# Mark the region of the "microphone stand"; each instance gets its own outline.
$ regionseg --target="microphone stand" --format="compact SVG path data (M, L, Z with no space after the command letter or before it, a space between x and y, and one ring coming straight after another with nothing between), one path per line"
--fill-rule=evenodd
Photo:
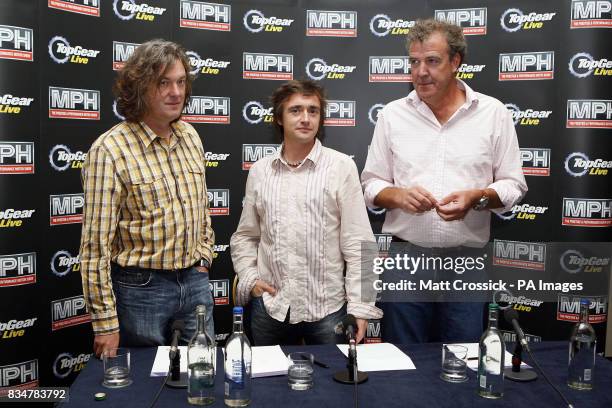
M181 373L180 368L180 349L178 349L174 355L170 360L169 369L169 373L172 376L166 382L166 386L173 388L187 388L187 373Z
M512 367L504 369L504 376L510 380L520 382L535 381L538 377L537 373L533 370L521 370L522 356L522 352L523 348L517 335L515 346L512 358Z
M340 371L334 374L334 380L343 384L354 384L354 406L358 408L358 390L357 385L368 380L368 375L364 372L358 371L356 342L354 336L349 336L349 342L348 357L347 370Z

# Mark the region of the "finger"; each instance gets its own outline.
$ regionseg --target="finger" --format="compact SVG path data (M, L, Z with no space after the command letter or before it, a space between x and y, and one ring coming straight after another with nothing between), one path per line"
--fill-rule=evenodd
M430 210L432 208L427 200L424 196L421 196L421 200L415 195L411 195L413 196L408 196L408 200L410 204L414 207L416 211L414 212L422 212ZM419 193L414 193L417 194Z
M265 282L261 281L261 289L271 294L272 295L276 294L276 289L272 286Z
M417 191L428 200L433 207L437 202L437 201L433 195L427 190L422 187L418 186L416 187L416 191Z

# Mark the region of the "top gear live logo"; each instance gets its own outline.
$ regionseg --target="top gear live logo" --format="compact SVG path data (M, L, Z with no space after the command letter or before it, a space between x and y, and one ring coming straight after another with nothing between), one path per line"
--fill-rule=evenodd
M388 16L384 14L377 14L370 20L369 27L372 34L378 37L383 37L389 35L407 35L410 29L415 25L415 21L404 20L402 19L393 20Z
M574 55L570 60L568 64L569 72L577 78L584 78L593 74L596 76L612 76L612 61L603 58L603 59L596 60L589 54L585 52L581 52Z
M295 20L279 18L274 16L270 17L266 17L260 10L250 10L244 14L243 21L244 25L247 30L252 33L258 33L263 31L268 32L282 32L285 28L289 28L294 21Z
M512 8L507 10L500 16L500 26L507 32L516 32L522 29L524 30L537 29L543 28L545 22L550 22L557 13L538 13L532 12L525 15L520 9Z
M151 6L145 3L138 4L133 0L114 0L113 5L113 11L118 18L124 21L131 20L133 19L151 22L155 20L155 17L163 15L166 10L166 8Z

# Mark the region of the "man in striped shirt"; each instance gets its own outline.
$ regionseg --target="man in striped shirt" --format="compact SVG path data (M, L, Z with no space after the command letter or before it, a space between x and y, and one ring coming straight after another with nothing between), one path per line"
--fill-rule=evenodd
M114 87L118 110L126 119L103 134L92 144L83 168L82 177L85 199L80 255L84 296L91 315L94 333L94 352L98 357L105 350L115 348L119 345L162 345L170 342L172 321L184 319L186 326L181 339L186 342L195 331L195 306L203 303L207 308L207 328L213 336L212 308L213 304L208 277L214 239L210 220L204 169L204 151L200 138L192 126L179 120L185 103L191 92L191 79L188 73L189 63L182 46L168 41L152 40L139 46L119 73Z
M255 345L296 344L303 340L308 344L334 343L343 340L334 333L334 328L348 312L357 318L357 342L364 337L368 319L381 318L382 312L374 306L375 297L371 261L377 249L367 215L355 163L346 155L325 147L320 142L325 106L324 90L313 81L290 81L277 89L272 96L274 125L283 143L278 153L257 161L249 171L243 209L238 227L231 240L231 251L234 268L240 279L237 292L237 302L242 304L251 300L251 331Z

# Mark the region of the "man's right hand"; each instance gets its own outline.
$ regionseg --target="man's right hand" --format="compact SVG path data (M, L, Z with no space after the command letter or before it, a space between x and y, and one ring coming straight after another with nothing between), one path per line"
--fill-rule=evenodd
M114 333L101 335L95 335L94 339L94 343L93 347L96 357L100 358L104 350L116 349L119 345L119 341L120 337L119 332Z
M257 279L253 288L251 291L251 296L256 297L260 297L262 296L264 292L268 292L272 296L276 295L276 290L275 288L264 281L259 279Z
M381 207L388 208L399 208L409 213L414 214L426 212L432 210L435 206L437 201L429 191L419 186L415 186L410 188L390 187L383 189L377 196L375 200L375 204Z

